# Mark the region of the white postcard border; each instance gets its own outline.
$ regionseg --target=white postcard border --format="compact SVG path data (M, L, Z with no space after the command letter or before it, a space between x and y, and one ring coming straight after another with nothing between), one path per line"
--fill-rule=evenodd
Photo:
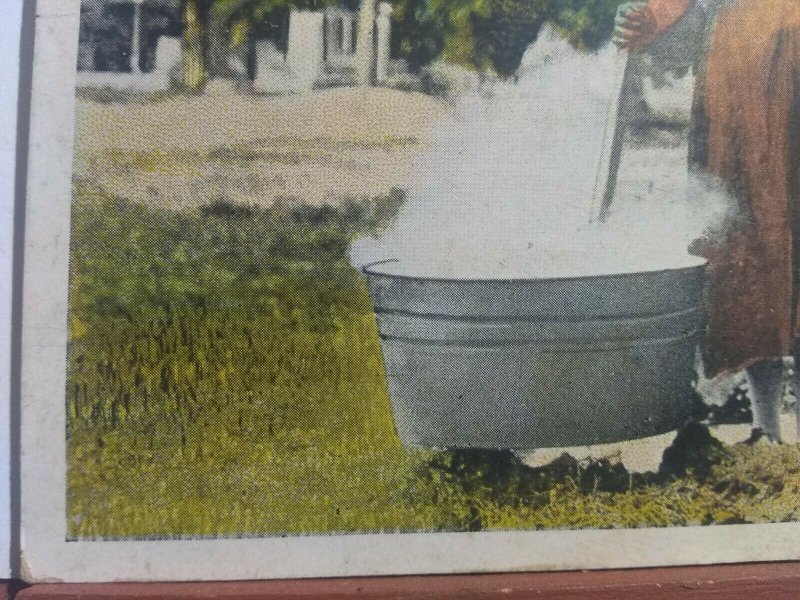
M355 535L215 540L66 542L66 511L65 384L69 234L79 0L38 0L32 102L26 229L23 327L22 396L22 576L30 581L213 580L337 576L587 569L722 563L800 559L800 523L645 529Z
M11 464L12 413L11 409L12 379L11 375L12 329L12 296L14 245L14 218L16 195L17 110L20 63L20 39L22 24L22 0L5 0L0 7L0 274L0 579L12 577L11 546L12 517Z

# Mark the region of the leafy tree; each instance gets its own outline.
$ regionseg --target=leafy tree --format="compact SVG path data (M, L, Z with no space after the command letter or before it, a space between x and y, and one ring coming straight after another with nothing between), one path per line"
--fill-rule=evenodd
M206 34L205 27L208 17L208 3L201 0L184 0L182 3L181 12L184 28L183 80L185 87L194 90L200 89L204 84L206 79L206 55L205 44Z
M592 50L597 49L610 39L613 29L614 17L618 6L628 0L563 0L555 2L555 10L551 19L574 45L579 48Z
M208 77L228 75L227 62L227 44L230 32L230 18L241 0L181 0L181 13L184 29L184 83L189 89L196 90L202 88Z
M471 17L471 28L475 41L473 47L476 65L488 63L492 70L502 75L512 75L518 67L525 49L535 40L543 23L552 18L552 0L491 0L486 14L475 13Z
M480 70L486 70L509 76L517 69L525 49L534 41L543 23L550 20L577 48L596 49L610 37L616 7L623 0L396 0L394 8L393 55L407 60L412 69L417 69L438 58ZM338 0L181 0L186 52L184 63L184 84L191 89L200 89L208 77L230 75L227 59L231 49L241 48L253 34L274 34L283 26L288 8L317 10ZM361 0L361 9L374 9L374 0ZM340 3L354 10L359 0L345 0Z
M218 76L223 77L231 75L227 60L231 50L242 46L253 32L264 26L268 28L277 26L275 16L283 13L290 7L315 10L325 6L330 0L181 0L181 14L184 27L185 50L184 63L184 83L189 89L196 90L202 88L207 78Z
M410 68L415 71L436 59L441 53L444 47L444 36L440 21L427 0L406 0L396 5L393 15L394 20L391 39L391 49L392 55L404 58L408 63Z
M439 58L475 69L492 71L501 75L510 75L517 69L525 49L535 40L542 25L549 20L577 47L584 49L597 49L610 38L616 6L623 0L399 0L395 8L394 52L396 56L406 59L413 68L417 68L435 59Z
M476 38L473 26L475 19L482 16L489 16L491 0L430 0L434 12L443 32L444 43L441 58L451 62L479 69L491 68L490 58L476 47L480 45Z

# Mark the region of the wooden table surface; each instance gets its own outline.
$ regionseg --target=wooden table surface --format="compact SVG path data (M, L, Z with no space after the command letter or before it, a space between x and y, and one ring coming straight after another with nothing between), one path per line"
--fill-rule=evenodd
M372 598L435 599L461 598L500 599L544 598L561 600L588 599L607 600L625 598L640 600L725 598L730 600L761 598L772 600L800 599L800 563L755 564L578 572L493 574L484 575L428 576L222 582L66 584L39 584L22 589L12 596L15 600L122 599L145 598L172 600L208 599L225 600L326 598L331 599ZM0 583L0 600L7 600L2 587Z

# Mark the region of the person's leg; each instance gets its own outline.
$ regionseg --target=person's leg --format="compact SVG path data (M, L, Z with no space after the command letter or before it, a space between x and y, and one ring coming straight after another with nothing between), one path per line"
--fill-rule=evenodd
M753 365L746 370L747 379L750 391L751 407L753 414L753 429L759 428L771 440L775 442L781 442L780 427L780 417L782 405L783 380L782 376L783 370L783 364L781 360L770 360Z
M800 443L800 400L797 399L800 397L800 376L798 366L800 366L800 359L799 361L796 353L795 355L795 366L793 366L793 382L795 401L794 405L795 417L795 423L797 434L797 443Z
M794 408L796 420L797 442L800 443L800 340L796 340L794 345L793 352L794 365L793 366L793 379L794 395L795 399Z

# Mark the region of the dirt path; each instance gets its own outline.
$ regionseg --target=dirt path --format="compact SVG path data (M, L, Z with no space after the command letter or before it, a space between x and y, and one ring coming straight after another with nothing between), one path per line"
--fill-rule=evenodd
M280 197L294 197L311 203L334 202L341 198L381 195L407 183L411 157L424 145L432 125L445 114L446 104L427 95L380 88L327 90L303 96L268 98L242 95L228 89L200 96L180 96L148 103L106 104L84 99L78 101L76 131L76 175L79 181L99 185L113 194L135 200L177 207L199 205L222 198L249 204L264 204Z
M590 446L539 449L524 455L523 460L530 466L536 467L546 465L566 452L578 460L608 458L614 461L619 461L631 472L657 471L661 461L664 450L672 444L677 433L674 431L661 435L623 442ZM751 433L751 424L733 424L709 427L713 436L726 444L740 443L748 439ZM781 434L785 444L794 444L799 441L794 413L784 413L781 418Z

